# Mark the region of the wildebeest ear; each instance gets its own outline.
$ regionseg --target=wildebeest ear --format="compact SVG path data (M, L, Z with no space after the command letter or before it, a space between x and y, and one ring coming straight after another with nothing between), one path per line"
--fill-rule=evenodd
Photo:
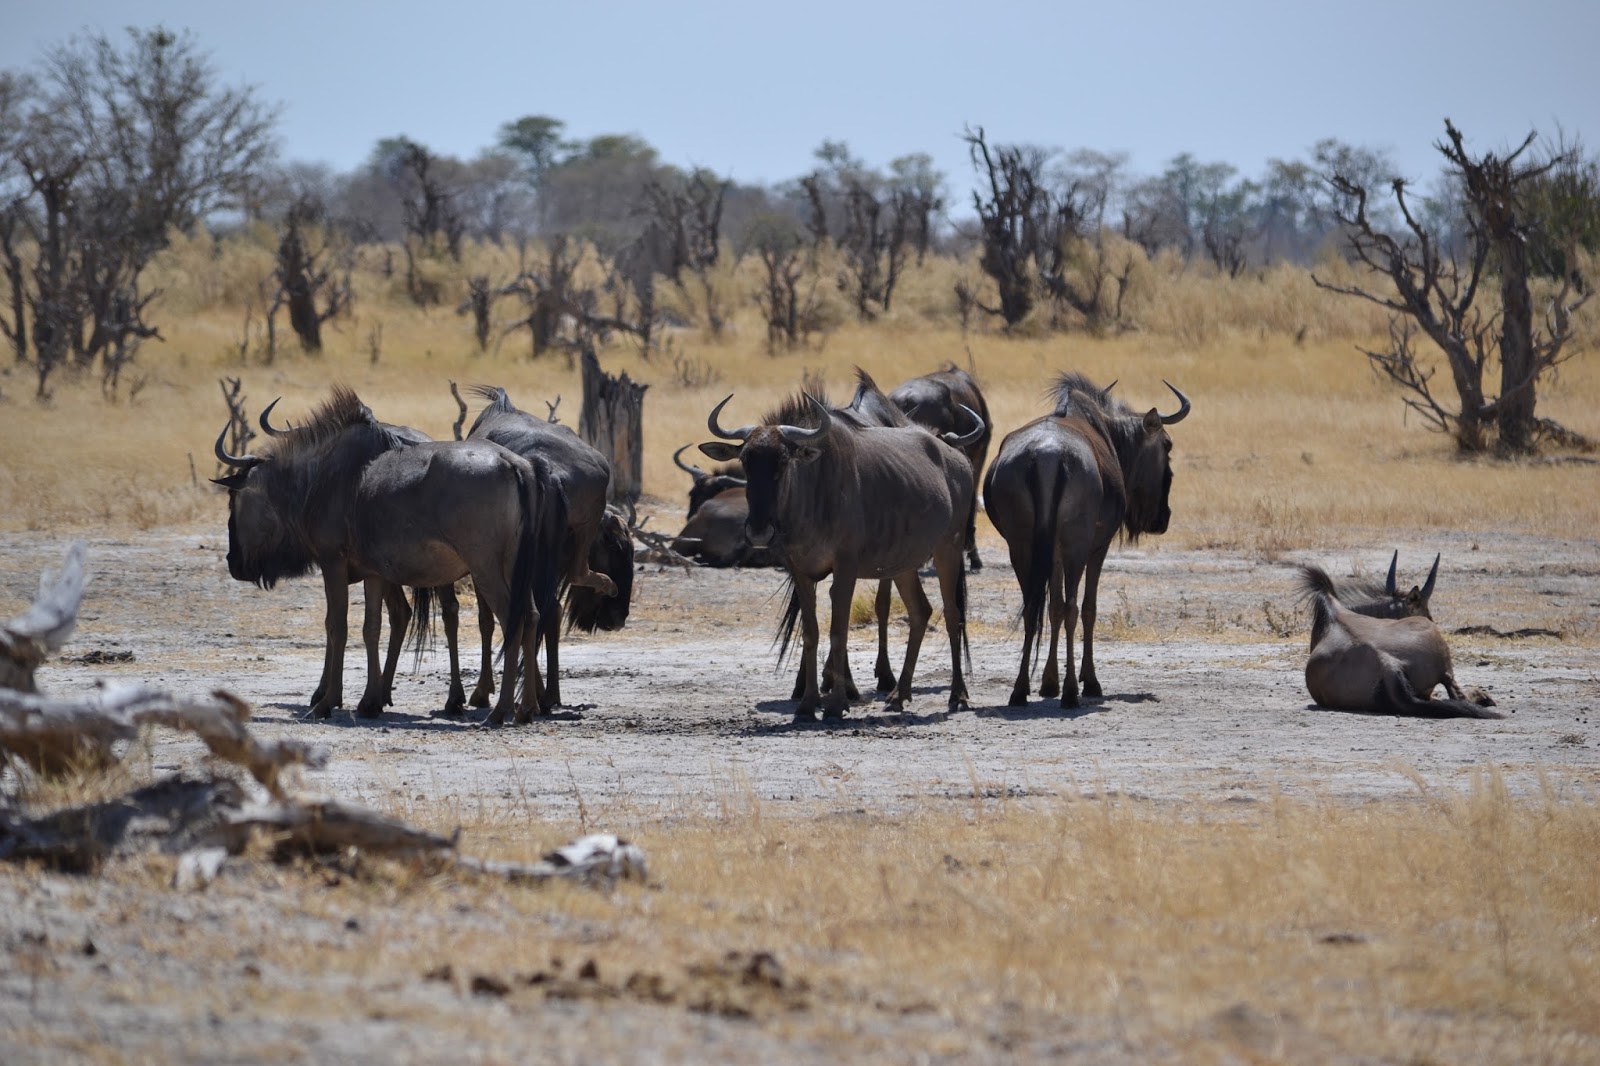
M741 451L740 446L729 442L714 441L699 444L699 449L709 457L720 462L729 462L738 459Z
M1159 410L1153 407L1146 414L1143 419L1144 427L1147 433L1152 433L1161 429L1163 424Z
M212 483L234 491L241 489L248 475L248 471L229 475L219 478L210 479Z
M821 456L821 450L816 447L808 445L803 445L796 448L793 457L793 461L802 464L813 462Z

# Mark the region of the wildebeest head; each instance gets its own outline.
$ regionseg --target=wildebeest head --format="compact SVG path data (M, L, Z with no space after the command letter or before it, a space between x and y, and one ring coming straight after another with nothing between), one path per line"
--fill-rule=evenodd
M1165 534L1171 519L1170 494L1173 477L1171 462L1172 439L1165 428L1183 420L1191 411L1191 403L1179 389L1165 382L1181 404L1176 412L1163 415L1155 406L1141 415L1110 396L1112 385L1101 389L1076 372L1063 375L1054 386L1055 404L1053 416L1060 419L1081 418L1097 429L1115 450L1122 473L1126 498L1124 533L1132 541L1145 534Z
M709 472L694 464L685 464L680 457L691 445L686 444L678 449L673 456L675 465L690 475L693 480L689 496L688 518L692 518L707 501L730 489L745 487L746 483L742 466L736 462L726 464Z
M629 615L634 571L634 543L626 521L618 512L608 507L602 519L600 533L589 551L589 568L612 578L617 590L616 596L603 596L592 589L577 585L570 586L567 597L567 625L585 632L616 631L623 627Z
M1400 592L1397 582L1398 550L1392 556L1385 583L1381 586L1373 581L1360 581L1344 585L1337 589L1336 596L1348 609L1370 617L1389 618L1420 617L1431 619L1430 600L1436 581L1440 559L1437 554L1429 574L1422 586L1413 585L1407 592Z
M746 529L750 542L757 547L767 546L780 531L777 527L778 502L783 483L791 467L812 463L821 457L832 425L832 416L827 406L809 394L805 396L815 423L810 427L779 422L744 426L731 431L723 429L719 422L719 414L732 398L731 394L713 409L708 419L708 428L719 440L699 445L703 453L721 462L740 461L746 473L746 488L749 510Z
M262 425L272 440L262 454L230 455L223 446L227 428L219 436L213 449L219 461L235 469L215 482L229 490L229 572L233 578L271 589L279 580L305 575L315 567L314 535L307 527L307 517L315 517L318 490L358 472L370 458L404 440L403 433L377 422L371 411L348 388L336 387L330 400L321 406L305 426L281 431L269 426L270 405L262 415Z

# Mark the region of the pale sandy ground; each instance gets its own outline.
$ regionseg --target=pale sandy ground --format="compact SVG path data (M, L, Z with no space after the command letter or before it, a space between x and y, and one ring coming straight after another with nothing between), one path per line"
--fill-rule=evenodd
M1592 796L1600 782L1600 736L1591 720L1600 700L1600 540L1547 541L1514 534L1429 536L1355 552L1295 553L1270 563L1228 552L1176 550L1154 541L1112 554L1102 586L1099 673L1108 695L1066 715L1053 705L1005 708L1020 643L1010 624L1019 596L999 542L986 544L987 569L972 579L972 712L944 714L948 658L942 631L925 645L910 715L888 716L878 700L858 704L844 723L794 727L788 670L775 674L770 635L779 609L777 572L647 569L637 578L635 615L623 632L566 643L564 696L581 707L532 726L493 731L431 717L446 695L442 648L396 685L396 706L376 722L300 720L321 666L321 581L303 578L267 592L228 579L221 521L216 528L89 537L91 579L70 654L131 651L133 661L109 666L53 662L38 677L46 692L68 695L107 677L148 681L182 692L224 686L255 704L261 733L320 740L334 752L328 770L304 775L303 787L392 809L428 803L585 815L603 828L607 809L705 810L758 802L765 818L828 804L878 811L992 795L1118 792L1176 805L1192 800L1262 801L1274 793L1352 803L1417 792L1411 770L1434 788L1466 789L1482 767L1499 767L1512 791ZM451 1027L369 1019L353 1030L311 1017L292 1024L248 1012L224 1019L176 1002L161 1012L127 1006L115 984L177 965L133 931L106 928L106 915L137 913L158 928L260 907L266 924L295 914L294 902L273 897L270 871L240 874L202 899L56 876L26 882L0 871L8 901L0 927L8 974L0 977L0 1061L62 1061L60 1050L110 1047L127 1060L242 1061L493 1061L592 1061L591 1027L646 1037L636 1061L827 1061L829 1048L758 1026L631 1005L560 1004L508 1031L494 1026L504 1004L469 1002L440 984L403 979L384 991L402 1012L483 1012L464 1045ZM1306 619L1295 603L1291 561L1318 561L1336 575L1382 569L1393 546L1413 579L1444 552L1434 615L1446 630L1476 625L1559 629L1568 639L1453 636L1458 679L1487 689L1509 715L1504 721L1421 721L1313 709L1302 684ZM977 1051L1092 1060L1182 1057L1181 1050L1064 1024L1061 1032L1033 1031L1022 1045L980 1044ZM0 618L12 615L32 597L40 569L60 563L65 536L0 533ZM42 929L57 947L95 938L97 958L70 950L43 981L18 966ZM180 739L155 743L155 770L194 765L199 745ZM852 631L855 677L870 680L873 634ZM345 694L353 705L364 675L356 633L348 660ZM297 934L315 940L349 935L335 922L305 919ZM238 985L237 957L189 979ZM877 1036L893 1042L893 1028L935 1024L908 1015Z

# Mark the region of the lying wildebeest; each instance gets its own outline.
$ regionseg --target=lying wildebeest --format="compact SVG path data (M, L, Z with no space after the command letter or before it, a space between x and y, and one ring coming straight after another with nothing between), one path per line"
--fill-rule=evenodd
M928 428L937 435L950 432L965 434L970 429L962 408L976 412L983 424L983 432L962 450L971 463L975 484L981 477L992 438L992 421L982 392L970 374L950 363L942 370L908 380L889 393L889 399L913 421ZM975 572L982 567L975 540L976 494L967 520L966 551L970 568Z
M1310 651L1305 673L1308 691L1318 705L1334 709L1428 717L1504 718L1487 695L1478 692L1471 697L1455 681L1449 646L1428 612L1427 599L1439 566L1437 558L1425 591L1414 588L1406 597L1397 593L1392 562L1386 596L1353 607L1342 603L1331 579L1320 567L1301 565L1301 588L1314 607ZM1444 686L1450 698L1435 701L1430 695L1439 684Z
M380 597L388 612L391 628L390 641L381 674L382 684L381 695L371 704L365 697L356 710L359 717L374 717L381 713L381 707L392 706L393 682L406 633L415 618L419 624L417 634L419 650L426 638L427 615L417 616L406 599L403 587L380 579L369 579L353 572L348 575L352 583L362 581L366 589L362 632L367 656L369 678L377 673L377 648L381 630ZM444 709L446 715L457 715L466 707L466 695L460 679L458 644L459 605L453 585L422 592L424 610L429 599L438 599L446 637L450 668L450 687ZM430 437L415 428L379 422L380 426L389 432L390 441L400 446L431 441ZM292 435L294 426L282 430L272 425L271 414L281 397L269 403L259 416L259 425L268 438L278 439ZM325 714L329 708L323 702L330 678L325 658L324 671L309 702L317 714Z
M1078 373L1062 374L1054 388L1054 411L1007 435L983 482L986 512L1006 541L1023 597L1024 640L1020 667L1009 703L1018 707L1027 704L1033 656L1048 593L1050 613L1050 649L1039 692L1045 699L1059 694L1063 708L1079 705L1079 686L1073 670L1073 635L1079 618L1078 585L1083 582L1082 694L1102 695L1092 659L1098 581L1105 557L1119 531L1129 540L1165 532L1170 521L1171 440L1166 427L1181 421L1191 412L1190 400L1169 383L1181 406L1174 414L1162 415L1155 407L1139 415ZM1064 685L1058 668L1058 645L1064 623L1066 634L1066 665Z
M381 582L425 588L447 585L469 573L507 632L505 687L490 722L502 723L514 699L518 645L529 658L531 683L525 687L519 721L529 714L538 689L532 659L540 613L553 605L558 578L559 544L566 525L564 499L546 470L490 442L403 443L350 390L339 387L304 428L273 443L264 455L230 456L217 441L217 458L240 469L220 482L229 489L229 569L233 577L269 587L279 579L322 569L327 602L326 692L312 713L324 716L342 701L342 660L347 637L348 585L353 573L367 580L369 596L382 597ZM370 673L361 706L369 715L381 711L381 679Z
M844 714L850 686L847 651L850 606L857 577L893 578L908 608L910 627L906 658L890 708L900 708L910 697L914 667L932 612L915 571L931 555L939 576L952 655L951 709L965 707L967 696L961 663L965 644L965 575L961 559L963 524L973 487L970 466L958 450L966 439L940 440L919 427L860 427L809 396L804 399L816 423L810 427L784 423L747 425L728 432L718 421L731 396L715 406L707 425L719 440L700 445L703 452L721 463L739 459L747 475L747 535L753 545L770 547L789 573L792 588L785 629L797 618L802 632L801 693L796 719L813 719L819 705L830 718ZM832 573L830 647L826 668L831 685L823 705L817 671L816 582Z
M748 510L743 469L737 464L727 464L708 472L696 465L683 463L680 455L692 445L683 445L674 454L674 463L693 478L686 523L671 545L673 551L713 567L771 565L769 553L749 544L744 531Z
M585 632L614 631L624 626L629 612L633 574L633 542L622 519L606 507L612 475L608 460L569 428L519 410L501 387L477 386L472 390L489 401L475 420L466 438L492 441L532 461L544 460L567 503L567 529L560 546L562 583L567 599L566 623ZM543 711L560 704L559 643L561 619L559 603L554 617L543 620L546 663L539 703ZM494 688L491 655L494 615L480 603L483 660L480 678L471 699L472 706L486 706Z

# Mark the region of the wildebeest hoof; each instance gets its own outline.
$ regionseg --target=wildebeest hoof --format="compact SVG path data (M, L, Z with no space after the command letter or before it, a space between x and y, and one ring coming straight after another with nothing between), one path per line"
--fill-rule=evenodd
M969 560L969 567L970 571L975 573L982 570L983 566L980 558L974 553Z
M1474 686L1466 688L1464 694L1467 701L1483 707L1497 706L1496 701L1485 691L1478 687Z
M1047 678L1042 681L1039 692L1040 698L1048 699L1055 698L1060 695L1060 686L1058 680Z
M846 718L847 707L843 705L834 705L830 704L825 706L822 713L825 720L836 720Z
M354 716L361 719L376 719L381 717L383 713L383 707L375 702L371 705L364 701L358 705Z
M470 706L476 708L487 708L490 704L490 697L493 693L493 686L476 688L468 701Z
M499 728L503 726L505 721L505 712L501 709L497 708L488 715L484 721L484 725L493 728Z
M817 712L813 709L797 709L793 717L794 723L811 723L817 721Z
M1080 702L1079 697L1075 694L1063 694L1060 699L1060 706L1064 710L1080 708Z
M336 705L323 703L318 702L309 709L308 717L315 719L325 719L330 718Z
M1100 685L1095 678L1084 679L1082 686L1082 695L1097 698L1102 697L1103 693Z
M879 674L876 683L876 691L881 694L891 692L896 688L898 681L894 674L890 673L888 674Z
M1026 690L1014 690L1011 695L1008 702L1008 706L1013 707L1025 707L1028 702L1028 694Z

